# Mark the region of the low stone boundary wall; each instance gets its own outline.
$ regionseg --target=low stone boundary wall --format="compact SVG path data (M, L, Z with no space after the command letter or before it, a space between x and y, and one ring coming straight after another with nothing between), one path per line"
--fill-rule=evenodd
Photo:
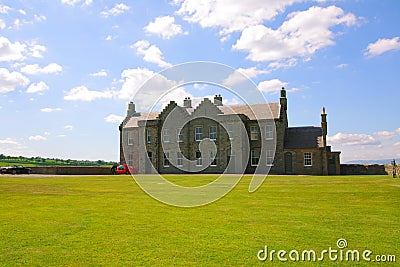
M28 167L32 169L32 174L40 174L61 175L106 175L110 174L110 168L108 167L87 167L55 166L51 166L47 167Z
M381 165L375 164L371 165L357 164L342 164L341 163L340 168L341 175L384 175L391 174L391 171L390 173L386 171L385 165Z

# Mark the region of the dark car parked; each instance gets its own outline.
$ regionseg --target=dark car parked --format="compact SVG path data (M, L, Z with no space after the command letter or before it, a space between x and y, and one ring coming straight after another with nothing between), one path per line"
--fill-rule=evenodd
M22 166L12 166L8 167L2 167L1 169L1 173L4 174L30 174L31 172L31 168L27 168Z

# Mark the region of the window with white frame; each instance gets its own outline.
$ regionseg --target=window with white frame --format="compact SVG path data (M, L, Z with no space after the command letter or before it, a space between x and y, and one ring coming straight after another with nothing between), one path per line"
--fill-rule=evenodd
M183 156L182 152L177 152L177 165L178 167L182 167L183 165Z
M146 140L149 145L151 142L151 130L146 130Z
M203 138L203 134L202 127L195 127L195 140L197 141L201 141Z
M202 156L200 151L196 151L196 166L202 166Z
M273 165L274 157L274 150L267 150L266 153L266 162L267 166L271 166Z
M217 127L213 126L211 128L210 126L209 138L212 140L216 140L217 138Z
M177 132L177 142L183 142L183 135L181 131L183 130L180 128L178 128L176 132Z
M274 135L273 126L271 125L266 125L265 129L266 129L265 135L266 133L266 139L268 140L273 139Z
M170 165L169 156L169 152L165 152L167 153L164 153L164 158L163 163L164 161L164 167L169 167Z
M259 160L259 151L257 150L251 150L251 166L258 166Z
M229 138L231 140L233 140L234 128L233 124L231 123L227 125L227 129Z
M164 143L168 143L170 141L169 138L169 130L167 129L163 129L163 141Z
M250 139L253 140L258 140L258 126L250 126Z
M128 157L128 165L129 167L133 167L134 166L133 159L133 154L129 154Z
M210 152L210 166L217 166L217 160L216 155L212 152Z
M312 166L312 153L310 152L305 152L304 155L304 166Z
M134 141L133 134L132 132L128 132L127 135L127 144L130 145L134 145Z

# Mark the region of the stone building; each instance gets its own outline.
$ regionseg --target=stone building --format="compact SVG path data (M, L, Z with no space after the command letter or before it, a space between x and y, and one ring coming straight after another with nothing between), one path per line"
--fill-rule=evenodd
M120 161L137 168L139 173L220 173L224 172L233 173L255 173L326 175L340 174L340 152L332 152L331 147L327 145L327 115L324 108L321 115L321 125L314 127L289 127L288 122L286 90L282 88L280 102L243 105L223 106L221 95L216 95L213 102L206 98L196 107L192 107L191 98L185 98L182 107L172 100L162 111L141 113L136 112L134 102L129 103L126 117L119 127L120 135Z

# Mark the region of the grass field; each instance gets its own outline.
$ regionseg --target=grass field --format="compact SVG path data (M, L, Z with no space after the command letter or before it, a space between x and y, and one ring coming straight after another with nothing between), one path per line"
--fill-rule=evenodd
M348 249L363 251L368 248L373 254L396 255L397 265L400 260L400 179L394 179L387 176L352 176L334 177L288 176L268 177L260 189L252 194L247 192L250 176L243 177L238 186L226 196L217 202L199 208L179 208L165 205L144 194L130 176L98 176L31 178L13 176L0 176L0 266L55 266L62 265L85 266L145 265L150 266L192 265L213 266L237 266L270 265L271 261L259 262L256 254L267 245L269 249L292 251L311 249L319 252L330 247L337 250L336 241L340 238L347 239ZM204 184L215 177L203 175L199 176L168 176L169 180L188 185ZM311 264L302 262L301 266L366 265L366 261L354 262L331 262L326 256L324 261ZM272 263L279 263L276 257ZM280 265L294 265L289 262Z

